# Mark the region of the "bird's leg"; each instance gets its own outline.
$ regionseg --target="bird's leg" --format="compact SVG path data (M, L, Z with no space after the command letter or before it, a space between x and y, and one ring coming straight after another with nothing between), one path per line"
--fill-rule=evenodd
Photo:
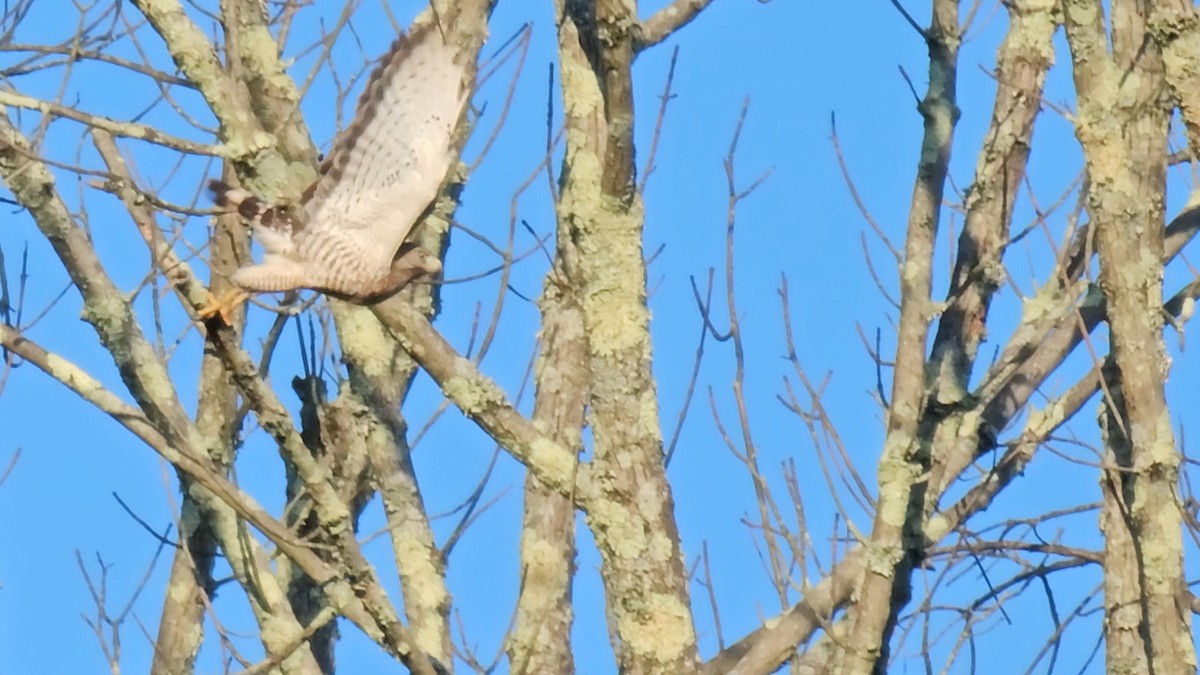
M239 305L247 300L251 295L239 287L234 287L225 292L220 298L210 291L205 305L197 310L200 320L205 321L219 316L222 323L227 326L232 326L232 311Z

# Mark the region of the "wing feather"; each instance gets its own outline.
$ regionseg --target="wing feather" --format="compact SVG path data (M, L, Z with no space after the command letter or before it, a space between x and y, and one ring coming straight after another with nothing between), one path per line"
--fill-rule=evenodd
M438 28L428 25L399 38L371 76L360 99L355 119L334 145L320 177L309 190L302 205L303 236L365 239L364 245L388 265L421 214L434 199L458 153L451 140L469 95L468 69L458 62L458 49L446 43Z
M292 255L295 244L294 238L297 227L291 215L285 207L269 203L245 190L233 187L219 180L210 180L207 186L212 193L215 205L236 210L243 219L250 223L257 239L267 251L279 255Z

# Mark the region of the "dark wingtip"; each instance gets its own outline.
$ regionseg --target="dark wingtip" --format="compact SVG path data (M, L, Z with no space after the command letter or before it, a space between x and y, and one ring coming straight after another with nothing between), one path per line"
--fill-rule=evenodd
M213 179L208 181L207 186L208 190L212 192L214 202L217 206L226 207L230 205L227 195L232 186L220 180Z

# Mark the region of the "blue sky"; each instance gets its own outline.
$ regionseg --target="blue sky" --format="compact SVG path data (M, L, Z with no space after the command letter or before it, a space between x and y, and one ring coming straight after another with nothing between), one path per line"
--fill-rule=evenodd
M717 0L695 23L639 58L635 71L639 166L643 165L672 48L680 48L673 93L646 197L646 253L665 247L649 267L656 372L665 434L675 427L696 345L699 319L688 280L718 266L716 297L723 297L726 189L722 164L744 97L751 103L735 164L743 187L770 167L772 176L739 207L736 252L739 313L747 344L747 402L763 465L781 500L786 494L778 466L795 460L814 546L827 567L834 511L804 424L776 401L788 372L778 288L783 273L791 285L791 319L798 353L814 382L829 377L824 399L846 447L871 486L882 436L873 364L859 340L856 323L870 336L881 328L884 353L891 351L893 311L869 277L859 237L868 228L850 198L831 144L831 114L856 187L893 242L902 242L922 125L900 67L923 94L927 64L923 43L889 4ZM20 447L21 461L0 495L0 673L102 673L103 657L81 615L95 610L74 558L78 549L94 576L96 553L108 562L110 610L116 612L136 585L158 544L115 503L114 493L156 528L166 526L177 503L173 471L119 427L28 366L13 373L0 397L0 462ZM693 405L670 470L684 550L692 562L707 542L724 637L731 643L780 610L743 518L756 518L751 479L721 441L710 413L708 386L727 427L734 426L732 348L709 340ZM555 56L551 3L501 2L491 32L499 39L532 21L534 39L508 123L469 185L458 219L468 226L503 241L512 192L542 158L548 66ZM470 644L483 655L497 653L516 597L522 470L504 456L485 494L499 499L454 550L448 580ZM487 465L494 444L452 409L416 449L415 461L430 514L445 513L467 496ZM985 2L960 56L960 121L951 172L958 190L969 185L995 88L986 73L1007 23L1002 8ZM980 527L1100 499L1095 468L1045 453L975 524ZM1028 662L1052 628L1041 589L1005 604L1012 625L993 617L978 644L978 672L1005 673ZM596 556L582 523L574 641L580 674L613 672ZM29 334L125 394L111 362L79 315L80 300L72 290ZM115 199L91 193L85 200L98 248L121 287L133 290L148 267L144 247ZM1069 122L1049 109L1040 117L1029 174L1040 203L1049 203L1074 180L1082 165ZM10 213L0 230L11 276L27 242L32 272L26 301L35 313L62 291L67 276L24 214ZM533 347L537 307L511 295L483 371L515 393ZM68 91L81 109L127 120L151 103L157 90L82 64ZM461 350L468 344L475 302L489 310L499 283L494 277L446 287L438 328ZM238 480L260 500L277 511L283 500L280 462L268 439L256 430L238 461ZM1029 236L1006 257L1012 281L1026 296L1043 282L1050 249L1044 236ZM170 364L186 406L194 406L200 340L171 309L167 336L184 335ZM1197 405L1196 351L1180 352L1175 334L1167 330L1176 366L1168 387L1178 425ZM401 672L346 624L338 659L346 672ZM17 42L61 41L75 25L45 1L17 31ZM99 165L77 125L55 124L43 147L55 159ZM368 3L352 22L366 55L379 55L394 36L377 3ZM303 107L307 121L323 148L336 131L328 78L322 78ZM1040 535L1094 548L1100 545L1094 512L1052 522ZM471 275L496 263L482 247L456 235L447 262L448 278ZM1102 579L1095 569L1050 577L1060 613L1081 599ZM553 211L542 179L520 201L519 214L540 235L553 232ZM1078 670L1092 647L1101 617L1094 613L1071 632L1059 665ZM170 552L157 565L133 612L153 635ZM165 195L185 202L217 168L189 159L167 185ZM124 670L146 672L152 650L132 620L122 631ZM1012 290L995 305L984 362L1020 317ZM216 600L228 629L252 634L254 626L237 589L229 585ZM171 169L169 155L126 142L145 181L159 186ZM434 386L421 375L404 411L417 429L441 401ZM516 267L510 285L529 298L539 294L546 261L535 254ZM704 589L693 584L693 607L705 657L716 652L716 633ZM1061 106L1072 102L1068 55L1060 40L1059 66L1051 73L1046 99ZM286 383L300 369L294 340L285 338L273 367L276 387L292 402ZM987 586L977 571L966 571L938 598L944 602L979 596ZM508 83L502 76L479 91L476 103L489 102L480 130L490 130ZM24 93L52 97L59 77L46 73L13 82ZM298 18L292 45L305 44L317 34L316 12L340 9L325 5ZM883 247L868 235L875 266L893 294L896 276ZM1078 357L1048 382L1047 393L1061 392L1088 364ZM346 40L333 53L343 73L363 61L357 46ZM1172 173L1171 214L1191 190L1188 171ZM1093 401L1072 426L1080 438L1095 444ZM388 543L380 537L366 549L390 579ZM172 112L159 106L143 119L186 133ZM944 228L936 288L943 293L951 254ZM203 651L200 672L220 672L219 652L210 645ZM380 509L373 503L363 518L364 533L382 526ZM415 2L397 2L393 11L406 22L420 9ZM74 177L60 172L60 189L78 205ZM271 318L261 311L252 317L251 332L259 336ZM184 229L196 245L204 241L203 221ZM1186 269L1168 274L1168 292L1190 276ZM442 517L434 528L443 541L456 522ZM304 78L313 59L303 55L292 72ZM148 326L150 305L143 293L136 308ZM517 250L533 245L531 234L517 230ZM236 642L249 657L259 653L253 639ZM851 505L851 515L865 532L870 519ZM1016 219L1024 225L1033 211L1023 199ZM918 573L916 593L940 572ZM928 9L913 2L910 11L924 24ZM910 657L920 650L914 637L900 651ZM1063 444L1062 452L1089 459L1088 452ZM1057 215L1050 227L1057 237L1066 225ZM665 3L642 3L643 17ZM723 301L713 317L726 323ZM198 111L194 95L180 99ZM480 132L467 151L478 153Z

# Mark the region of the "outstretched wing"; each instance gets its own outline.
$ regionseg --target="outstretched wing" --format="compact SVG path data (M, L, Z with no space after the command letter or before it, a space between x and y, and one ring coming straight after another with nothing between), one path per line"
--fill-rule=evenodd
M369 251L373 262L387 266L421 214L434 199L457 155L451 138L470 94L468 68L458 63L456 47L447 44L438 28L428 24L397 40L371 76L360 99L354 121L339 138L326 161L321 176L306 193L300 215L303 240L337 239Z

